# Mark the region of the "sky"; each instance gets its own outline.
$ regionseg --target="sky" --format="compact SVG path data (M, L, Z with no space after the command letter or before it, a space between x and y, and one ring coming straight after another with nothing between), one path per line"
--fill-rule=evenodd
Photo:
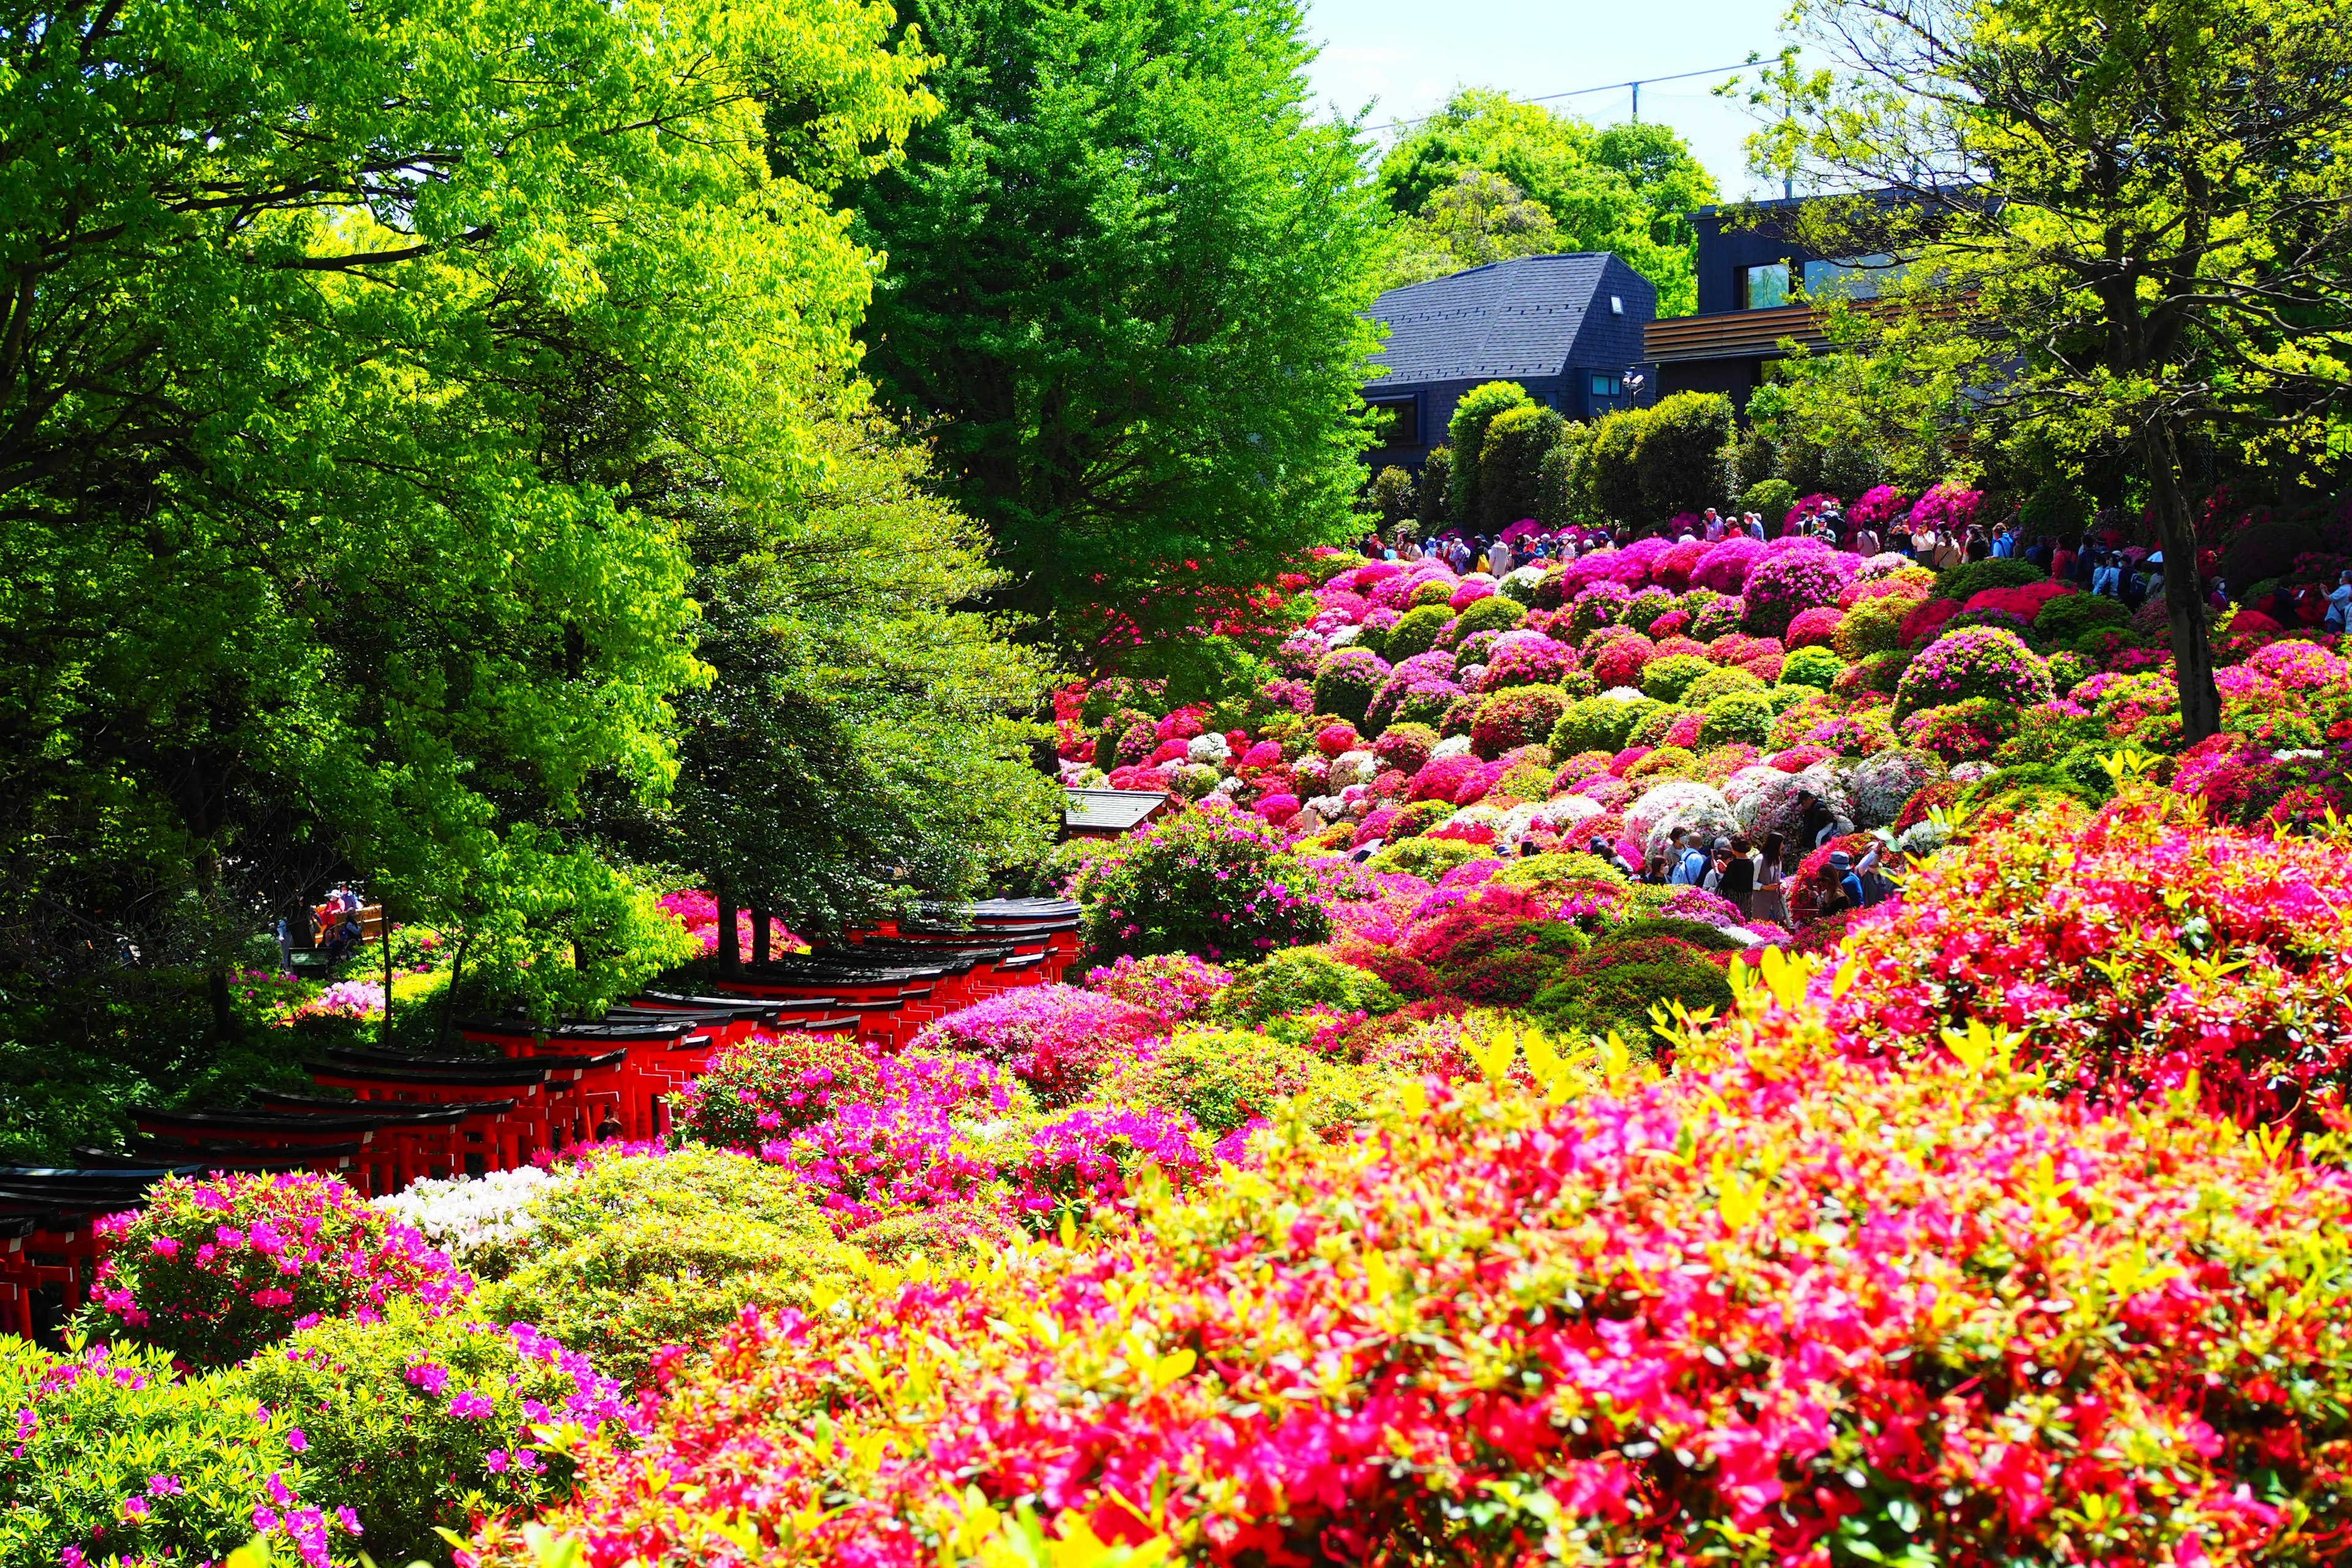
M1309 0L1307 35L1324 47L1310 72L1320 97L1351 114L1371 101L1370 126L1427 114L1441 105L1457 85L1491 87L1524 99L1738 64L1752 51L1769 55L1780 47L1778 0ZM1752 127L1742 103L1715 99L1709 89L1734 73L1727 71L1644 87L1641 90L1641 119L1667 122L1684 136L1727 199L1758 194L1746 173L1742 141ZM1631 91L1621 89L1553 101L1551 107L1602 124L1630 117Z

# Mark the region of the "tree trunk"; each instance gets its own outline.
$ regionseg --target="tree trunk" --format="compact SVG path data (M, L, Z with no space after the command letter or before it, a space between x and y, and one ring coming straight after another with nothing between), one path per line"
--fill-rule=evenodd
M752 962L755 966L764 966L771 962L772 952L771 911L754 905L751 910L752 928Z
M382 949L383 971L383 1011L379 1043L387 1049L390 1046L393 1023L394 972L388 901L380 895L378 902L382 925Z
M451 1031L458 985L462 978L462 969L467 941L466 933L461 931L453 957L452 971L445 996L445 1001L436 1044L436 1049L445 1049Z
M2220 701L2206 624L2193 519L2180 482L2177 443L2169 426L2156 418L2143 431L2141 444L2149 480L2152 508L2165 559L2164 580L2184 738L2192 744L2217 732L2220 727Z
M715 879L715 898L719 925L718 955L720 973L730 975L740 974L742 969L740 937L737 921L738 912L731 880L722 877Z

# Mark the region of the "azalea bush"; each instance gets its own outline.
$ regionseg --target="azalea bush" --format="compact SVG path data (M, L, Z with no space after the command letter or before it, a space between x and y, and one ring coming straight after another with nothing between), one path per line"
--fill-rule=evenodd
M2078 813L2032 814L1928 862L1907 878L1900 908L1857 921L1846 937L1854 975L1832 1016L1858 1049L1934 1054L1943 1028L1972 1020L2026 1030L2025 1051L2059 1084L2098 1099L2151 1099L2189 1089L2231 1114L2266 1119L2314 1110L2344 1090L2352 1051L2352 861L2334 845L2246 836L2199 821L2144 785L2120 797L2086 826Z
M1082 907L1081 947L1093 962L1183 951L1221 963L1253 958L1281 947L1322 940L1328 932L1328 917L1311 900L1312 881L1306 870L1266 826L1226 810L1191 811L1129 836L1085 868L1073 891Z
M478 1516L524 1516L568 1494L574 1466L564 1427L625 1439L638 1419L633 1400L582 1356L527 1322L500 1326L464 1312L432 1316L404 1301L373 1322L344 1320L317 1325L268 1350L224 1380L226 1388L287 1417L283 1436L302 1457L312 1501L328 1518L356 1524L357 1545L380 1563L451 1562L451 1550L438 1530L465 1530ZM242 1544L233 1534L217 1545Z
M366 1203L341 1180L307 1172L264 1175L217 1174L203 1179L170 1176L148 1190L146 1207L98 1220L99 1264L85 1320L91 1333L152 1344L200 1367L230 1363L323 1317L377 1314L394 1298L411 1298L429 1309L443 1310L465 1296L472 1281L414 1229Z
M359 1518L323 1504L298 1433L308 1413L261 1405L225 1373L179 1377L169 1352L123 1342L93 1344L72 1335L60 1354L9 1334L0 1339L0 1563L93 1568L104 1563L215 1563L255 1537L312 1568L355 1568L362 1541Z
M859 1047L854 1037L803 1031L761 1032L714 1054L702 1076L688 1084L675 1100L677 1125L688 1137L721 1147L750 1150L823 1120L837 1105L872 1097L877 1068L872 1054Z
M1111 995L1055 984L1013 990L950 1014L923 1028L910 1043L915 1049L967 1052L1006 1066L1046 1104L1067 1104L1080 1098L1121 1047L1165 1027L1154 1012Z
M500 1323L532 1323L625 1384L643 1384L666 1346L698 1345L748 1307L770 1308L809 1301L816 1290L853 1277L857 1266L793 1170L753 1156L691 1144L673 1154L617 1149L594 1152L533 1202L532 1245L503 1279L482 1285L476 1300L482 1314Z
M1144 1009L1165 1025L1191 1016L1215 997L1233 979L1231 971L1187 953L1167 953L1140 958L1122 956L1111 964L1088 970L1084 979L1087 989Z
M502 1277L520 1248L527 1247L537 1223L532 1205L554 1176L536 1164L475 1176L415 1180L402 1191L374 1199L372 1205L415 1230L427 1245L446 1255L476 1279Z
M1966 1540L1970 1560L2263 1563L2328 1561L2346 1508L2335 1465L2352 1386L2344 1354L2352 1180L2280 1161L2189 1103L2156 1100L2106 1114L2050 1097L1980 1030L1959 1062L1924 1060L1906 1072L1842 1058L1798 980L1710 1037L1685 1037L1675 1074L1525 1047L1538 1087L1434 1090L1359 1142L1255 1141L1264 1163L1185 1199L1165 1183L1137 1191L1140 1225L1096 1247L1016 1253L978 1279L908 1283L868 1313L747 1321L679 1384L641 1455L596 1453L554 1526L593 1564L750 1562L718 1523L769 1562L926 1563L1023 1535L1143 1543L1187 1561L1428 1548L1462 1562L1572 1561L1693 1564L1735 1531L1766 1561L1901 1561L1921 1542ZM2296 1289L2280 1289L2275 1237L2288 1228L2316 1250ZM1706 1258L1710 1288L1629 1258ZM1409 1488L1391 1484L1399 1452L1447 1454ZM493 1531L478 1542L491 1563L528 1562L521 1542ZM2088 1518L2070 1499L2146 1498Z
M2020 708L2049 700L2053 697L2046 665L2014 632L1981 626L1938 638L1904 667L1896 692L1894 717L1898 721L1919 709L1946 706L1977 698L1989 699Z

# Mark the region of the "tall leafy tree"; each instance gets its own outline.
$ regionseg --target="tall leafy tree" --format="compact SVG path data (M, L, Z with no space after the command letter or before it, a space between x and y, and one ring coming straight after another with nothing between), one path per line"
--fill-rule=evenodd
M1376 184L1394 213L1425 226L1446 193L1475 170L1501 177L1551 219L1562 251L1613 251L1658 288L1661 315L1685 314L1696 310L1696 234L1685 215L1717 199L1713 180L1670 128L1646 122L1597 128L1539 105L1517 102L1493 89L1464 89L1390 150L1380 164Z
M672 700L710 678L696 655L683 502L717 489L740 507L784 495L816 454L794 395L847 360L872 271L825 194L931 107L885 7L845 0L585 4L573 0L247 0L52 5L0 20L0 924L12 994L167 950L211 965L223 1022L227 942L255 924L245 897L299 863L353 867L404 917L459 923L480 967L503 973L546 1006L592 1005L665 957L665 929L638 881L580 829L583 791L604 778L651 801L677 774Z
M1055 622L1065 640L1094 656L1154 651L1195 637L1301 548L1347 531L1367 433L1357 414L1372 331L1363 318L1380 237L1353 129L1310 118L1300 7L1292 0L912 0L908 11L945 64L929 80L948 109L855 196L856 232L888 257L868 321L866 366L888 405L935 440L948 489L991 532L995 561L1011 577L997 602Z
M2128 438L2168 565L2165 579L2185 731L2192 740L2215 732L2221 716L2194 567L2199 551L2182 452L2192 442L2235 444L2250 458L2288 464L2342 453L2352 441L2352 32L2334 0L1806 0L1799 20L1835 65L1811 79L1780 127L1759 139L1759 157L1804 157L1828 189L1854 192L1853 200L1817 204L1805 236L1824 253L1898 252L1919 260L1896 289L1889 331L1896 343L1962 345L1973 354L1977 395L2021 431L2060 448L2093 449Z
M1383 266L1379 284L1381 292L1513 258L1558 253L1565 247L1558 226L1541 203L1528 201L1516 184L1488 170L1465 169L1452 184L1434 191L1422 209L1395 228L1395 247Z
M928 484L927 454L858 405L854 387L823 398L812 425L821 462L787 497L761 507L716 506L688 521L687 536L702 616L698 653L714 670L709 683L678 695L680 777L660 809L646 813L621 791L606 803L611 833L646 859L677 860L708 879L724 906L772 910L802 933L821 933L882 912L910 889L950 895L979 891L992 871L1034 858L1063 805L1061 791L1029 762L1037 727L1016 718L1045 700L1053 674L1034 642L1015 641L1005 618L965 608L1003 580L984 563L985 537Z

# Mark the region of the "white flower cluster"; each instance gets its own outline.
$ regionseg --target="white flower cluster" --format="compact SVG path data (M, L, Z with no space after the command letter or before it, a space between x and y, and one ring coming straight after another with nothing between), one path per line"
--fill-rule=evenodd
M538 1223L530 1204L559 1179L538 1168L526 1166L480 1176L419 1180L400 1193L374 1199L373 1205L416 1229L430 1243L463 1265L489 1249L512 1247L527 1238Z

